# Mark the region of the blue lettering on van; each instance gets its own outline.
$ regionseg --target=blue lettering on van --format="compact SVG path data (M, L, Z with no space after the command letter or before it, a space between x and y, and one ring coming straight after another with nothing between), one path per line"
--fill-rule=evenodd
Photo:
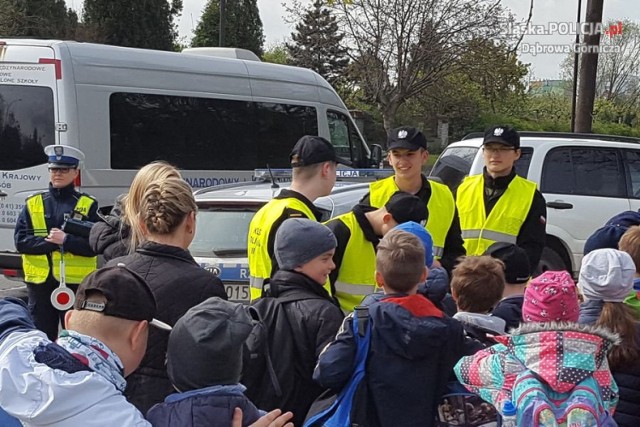
M191 187L196 188L209 187L214 186L231 183L236 183L240 182L240 178L215 178L207 177L191 178L185 177L184 179Z
M2 172L2 178L5 179L23 180L28 181L40 181L42 177L41 175L35 175L19 174L7 172Z

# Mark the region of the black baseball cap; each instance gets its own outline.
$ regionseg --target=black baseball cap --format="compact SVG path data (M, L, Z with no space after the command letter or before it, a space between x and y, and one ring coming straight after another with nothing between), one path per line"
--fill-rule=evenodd
M87 310L100 312L106 315L134 321L146 320L152 325L164 330L171 330L170 326L155 319L157 308L154 296L146 281L139 275L120 262L117 266L101 268L88 275L79 286L76 293L75 310ZM91 301L91 297L94 292L102 295L107 300L103 303Z
M496 242L487 249L484 254L500 260L505 264L505 278L507 283L514 284L522 284L527 283L532 273L528 256L525 250L514 244L503 242Z
M391 214L395 221L400 224L411 221L418 223L428 220L428 210L426 204L418 197L402 191L398 191L392 195L385 205L385 209Z
M388 133L387 144L389 150L401 148L407 149L413 151L420 149L420 148L427 149L427 145L426 138L422 132L418 129L413 127L405 126L393 129Z
M336 155L335 150L331 143L323 137L306 135L300 138L295 145L292 150L289 156L292 168L308 166L329 161L343 164L349 166L352 164L348 161L340 158ZM298 157L294 162L294 156Z
M520 136L518 132L513 128L509 126L494 126L489 128L485 131L483 145L491 143L496 143L511 147L515 149L520 149Z

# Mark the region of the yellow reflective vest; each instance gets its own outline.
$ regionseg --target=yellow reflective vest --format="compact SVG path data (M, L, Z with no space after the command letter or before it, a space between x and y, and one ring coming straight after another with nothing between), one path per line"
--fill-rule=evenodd
M456 202L461 226L461 230L467 255L482 255L490 245L496 242L505 242L515 244L521 228L530 210L536 190L536 184L519 176L514 177L487 217L485 210L484 195L484 176L481 174L467 177L458 188Z
M341 221L350 229L350 236L345 249L334 286L335 292L334 296L338 299L341 309L346 313L351 312L359 305L365 296L375 292L376 288L375 276L376 262L376 255L373 243L367 240L353 212L349 212L332 219Z
M248 241L248 257L250 280L250 295L252 301L261 298L265 280L270 278L272 271L272 255L269 251L268 244L273 225L283 214L287 208L299 211L308 219L317 220L311 209L302 201L296 198L289 197L280 199L272 199L255 214L249 226Z
M45 283L52 267L53 271L53 277L60 282L60 268L61 252L57 250L48 255L36 255L26 254L22 255L22 263L26 282L36 284ZM69 284L79 284L89 274L97 268L97 257L86 257L65 252L64 256L65 268L65 282ZM34 235L44 237L48 235L48 230L45 219L43 194L37 194L27 199L26 206L34 231ZM85 195L80 195L74 210L87 216L95 200Z
M435 259L440 259L443 254L446 238L454 218L456 205L452 194L449 188L445 185L429 180L431 191L431 195L427 204L429 215L425 228L429 231L433 240L433 251ZM400 191L395 182L394 176L370 183L370 205L377 208L383 207L395 192Z

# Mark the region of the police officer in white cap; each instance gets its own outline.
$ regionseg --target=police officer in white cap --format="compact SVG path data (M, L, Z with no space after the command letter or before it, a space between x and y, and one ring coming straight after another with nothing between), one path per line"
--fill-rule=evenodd
M76 190L74 183L80 172L79 168L84 158L84 154L76 148L64 145L49 145L44 150L47 156L50 181L49 190L29 196L16 224L14 235L16 248L22 255L23 268L28 292L29 308L36 327L46 333L51 340L55 340L58 332L58 321L63 322L64 313L57 310L51 302L51 294L59 287L61 274L60 261L63 256L65 267L65 282L74 292L83 278L96 269L96 258L89 245L88 236L75 235L62 230L66 219L71 218L83 221L96 222L98 205L95 199Z

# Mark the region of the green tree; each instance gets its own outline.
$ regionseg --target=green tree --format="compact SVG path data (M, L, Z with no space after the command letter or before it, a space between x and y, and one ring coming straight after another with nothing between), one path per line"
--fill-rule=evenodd
M83 33L85 41L96 41L114 45L163 50L173 50L177 36L177 32L174 20L180 13L183 7L182 0L145 0L141 1L121 0L84 0L83 20L85 28Z
M292 59L285 45L283 44L275 44L270 47L263 53L262 57L262 61L272 63L284 65L292 65Z
M264 36L262 22L260 18L256 0L226 0L224 14L224 47L233 47L247 49L261 57L263 53ZM193 47L210 47L219 46L220 0L209 0L204 9L202 17L196 28L191 42Z
M291 33L292 43L287 43L286 46L293 60L294 65L312 69L334 85L344 78L345 71L349 61L346 48L340 45L344 36L339 30L336 19L327 8L323 6L324 2L320 0L316 0L306 11L301 18L301 22L295 26L295 32Z
M499 1L479 0L472 2L465 0L436 0L420 1L398 0L377 1L365 0L335 0L328 6L336 17L340 29L345 35L345 42L352 48L350 52L354 63L352 79L357 82L371 102L375 102L382 115L385 128L390 129L397 124L396 115L401 107L408 101L436 87L447 76L461 68L461 58L468 46L466 41L476 38L495 39L512 37L501 30L511 18Z
M77 13L66 7L65 0L0 0L0 34L6 37L24 37L70 39L74 39L78 20Z

